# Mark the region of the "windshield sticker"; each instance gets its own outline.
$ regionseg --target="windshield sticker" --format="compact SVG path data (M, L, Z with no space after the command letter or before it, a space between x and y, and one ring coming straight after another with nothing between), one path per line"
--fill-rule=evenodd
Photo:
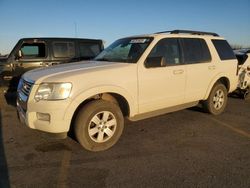
M130 42L131 44L136 43L144 43L148 41L148 39L132 39Z

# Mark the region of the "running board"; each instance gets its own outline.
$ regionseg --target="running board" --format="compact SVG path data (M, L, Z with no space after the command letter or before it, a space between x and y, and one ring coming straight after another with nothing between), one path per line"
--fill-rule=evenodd
M180 105L175 106L162 109L154 111L141 114L136 115L132 117L128 117L129 120L132 121L136 121L149 118L161 115L168 113L177 111L181 110L195 106L199 104L199 101L195 101L195 102L188 103Z

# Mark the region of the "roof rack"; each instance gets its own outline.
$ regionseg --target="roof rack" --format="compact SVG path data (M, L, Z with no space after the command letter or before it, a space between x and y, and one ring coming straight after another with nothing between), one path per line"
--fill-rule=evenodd
M156 34L167 33L174 34L178 34L182 33L185 34L200 35L207 35L216 36L220 36L216 33L210 32L197 31L187 30L173 30L171 31L165 31L154 33Z

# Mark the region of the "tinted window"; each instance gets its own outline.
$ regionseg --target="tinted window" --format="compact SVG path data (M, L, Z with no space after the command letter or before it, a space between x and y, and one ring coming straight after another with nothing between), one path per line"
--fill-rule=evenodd
M169 38L167 39L163 39L158 42L155 46L150 53L148 57L150 58L163 57L165 58L167 66L168 65L176 65L181 64L180 51L179 46L178 39L173 38Z
M36 43L30 44L24 43L21 48L22 56L22 58L45 58L45 44L43 43Z
M68 58L76 56L75 55L75 46L73 42L54 42L53 45L53 49L54 57Z
M226 40L212 40L213 43L221 60L225 60L234 59L236 58L231 47Z
M209 51L208 47L206 43L203 39L183 38L182 40L182 44L184 55L185 62L186 64L199 63L211 61L211 55Z
M80 50L80 56L82 59L86 59L93 58L99 54L101 50L100 45L96 44L88 43L81 43L79 44Z

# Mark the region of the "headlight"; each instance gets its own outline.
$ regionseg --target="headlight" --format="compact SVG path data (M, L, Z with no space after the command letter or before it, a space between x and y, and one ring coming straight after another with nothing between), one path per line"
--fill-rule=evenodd
M42 83L39 87L34 97L36 101L45 100L61 100L65 99L69 97L71 91L72 85L71 83Z

